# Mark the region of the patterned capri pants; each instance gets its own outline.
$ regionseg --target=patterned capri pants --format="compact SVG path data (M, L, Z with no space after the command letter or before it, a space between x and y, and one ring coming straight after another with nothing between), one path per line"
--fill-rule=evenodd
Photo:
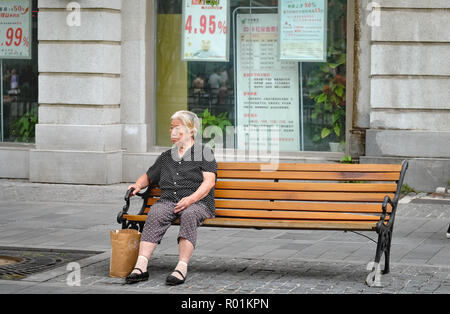
M180 219L180 228L177 240L179 241L181 237L188 240L196 247L197 229L206 218L213 218L214 216L204 203L196 202L178 213L174 213L174 209L177 203L165 200L163 201L158 201L152 205L147 217L143 230L141 238L141 241L155 243L159 244L162 238L173 221L178 218Z

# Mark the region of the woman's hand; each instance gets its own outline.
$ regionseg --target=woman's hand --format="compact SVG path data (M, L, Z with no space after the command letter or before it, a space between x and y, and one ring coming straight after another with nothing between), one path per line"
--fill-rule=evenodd
M131 194L131 196L134 196L142 189L140 185L136 184L131 184L133 185L129 185L127 190L130 190L132 187L134 190Z
M190 196L186 197L183 197L177 204L174 209L174 213L177 213L185 209L194 203L195 203L195 200Z

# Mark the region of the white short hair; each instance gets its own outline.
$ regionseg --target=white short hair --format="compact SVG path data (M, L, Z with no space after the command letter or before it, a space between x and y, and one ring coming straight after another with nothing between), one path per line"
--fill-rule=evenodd
M193 132L193 137L195 138L197 134L200 129L200 121L197 115L193 112L184 110L181 110L176 112L171 116L171 120L175 119L179 119L188 130Z

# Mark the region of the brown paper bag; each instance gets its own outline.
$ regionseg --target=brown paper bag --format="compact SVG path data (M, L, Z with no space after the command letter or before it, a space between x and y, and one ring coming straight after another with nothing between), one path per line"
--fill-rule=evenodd
M111 252L110 269L110 277L116 277L123 278L129 275L133 269L137 260L141 235L141 233L136 230L132 229L126 229L122 230L112 230L110 233L112 253Z

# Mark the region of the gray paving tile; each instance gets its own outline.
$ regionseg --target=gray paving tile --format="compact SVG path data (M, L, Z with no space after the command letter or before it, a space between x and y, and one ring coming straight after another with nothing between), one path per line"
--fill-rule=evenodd
M27 287L28 286L21 285L17 285L13 283L0 283L0 294L16 294L21 292L19 291L26 289Z

